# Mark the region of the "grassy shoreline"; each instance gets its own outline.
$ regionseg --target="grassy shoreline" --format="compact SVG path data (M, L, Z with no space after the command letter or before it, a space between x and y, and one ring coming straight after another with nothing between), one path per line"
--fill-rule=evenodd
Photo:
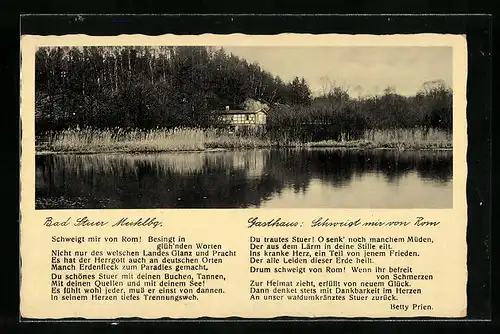
M35 148L37 154L58 153L77 153L81 154L102 153L143 153L166 152L204 152L241 149L274 148L325 148L372 149L423 150L452 149L452 139L451 134L436 130L431 130L426 135L420 130L399 129L395 130L367 130L360 139L339 141L327 140L305 143L288 139L272 140L268 138L255 136L239 136L223 131L182 128L169 130L159 129L145 131L137 130L125 131L121 129L115 130L98 130L94 129L74 130L66 130L54 133L38 141Z

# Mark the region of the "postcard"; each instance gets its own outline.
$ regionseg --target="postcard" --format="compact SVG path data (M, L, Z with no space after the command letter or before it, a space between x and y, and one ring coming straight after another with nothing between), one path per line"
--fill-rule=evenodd
M466 106L467 50L465 36L440 34L391 35L288 34L270 35L207 35L21 36L21 225L20 229L21 315L24 319L183 319L240 317L244 319L303 318L402 318L423 317L456 318L467 316L466 165L467 133Z

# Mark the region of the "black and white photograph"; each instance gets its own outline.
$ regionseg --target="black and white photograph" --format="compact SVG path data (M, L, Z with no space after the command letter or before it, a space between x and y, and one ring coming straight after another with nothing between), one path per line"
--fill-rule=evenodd
M452 46L274 46L210 45L66 46L37 46L35 62L35 160L36 166L35 209L142 209L197 208L218 209L271 208L453 208L453 86Z

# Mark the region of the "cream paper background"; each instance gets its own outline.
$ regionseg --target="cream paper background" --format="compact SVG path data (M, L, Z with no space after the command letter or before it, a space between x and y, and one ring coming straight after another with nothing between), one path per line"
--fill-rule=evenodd
M96 37L81 35L53 36L22 36L21 101L22 150L21 161L21 224L20 229L21 275L20 307L22 318L60 318L77 317L96 319L127 317L156 318L194 318L206 316L217 318L236 316L247 318L268 318L280 316L321 317L408 317L413 316L462 317L466 315L466 286L467 278L466 255L466 148L467 144L466 111L466 97L467 53L465 36L432 34L375 36L371 35L334 35L286 34L263 36L255 36L239 34L225 35L204 34L196 36L165 35L156 37L137 35L106 37ZM52 45L69 46L86 45L192 45L321 46L452 46L453 52L453 208L433 210L409 209L374 210L370 209L236 209L94 210L35 210L34 69L36 47ZM397 311L388 309L389 302L364 301L346 304L342 302L285 301L249 301L249 279L260 278L264 280L271 278L294 279L325 279L357 280L359 274L345 274L335 277L330 274L297 275L249 274L249 236L309 236L317 236L405 236L414 235L431 236L436 242L431 246L420 247L421 257L377 262L381 265L402 266L413 265L415 273L434 274L434 281L416 281L415 287L422 288L423 294L415 298L410 295L400 299L397 303L415 303L432 304L433 311ZM50 249L107 249L105 244L58 244L50 242L53 236L144 236L185 236L187 242L221 243L225 249L234 249L238 256L226 259L224 264L211 265L215 272L224 273L228 279L224 283L225 295L202 296L197 302L133 301L94 302L90 301L50 301ZM423 216L432 221L442 221L438 227L350 228L310 228L308 222L320 216L339 220L357 218L365 219L402 220ZM53 216L54 220L85 216L92 220L108 220L112 222L127 215L130 219L149 216L165 222L162 228L145 228L43 227L46 216ZM247 228L247 219L256 215L263 220L280 217L284 220L304 220L303 228ZM127 245L121 244L111 248L127 249Z

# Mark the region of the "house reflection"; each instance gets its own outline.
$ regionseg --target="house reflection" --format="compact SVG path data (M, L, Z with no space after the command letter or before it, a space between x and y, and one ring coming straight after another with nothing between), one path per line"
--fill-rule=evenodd
M36 157L36 188L37 208L71 208L71 203L77 200L86 208L231 208L258 207L275 200L287 191L303 195L302 204L311 208L318 204L317 199L313 200L311 184L315 183L314 191L329 194L336 189L367 189L375 187L382 190L386 188L392 191L410 179L422 185L422 191L433 191L438 187L450 191L452 178L452 152L399 152L390 151L304 150L283 149L279 150L248 150L223 152L147 154L43 155ZM363 207L369 205L370 198L362 199L361 194L352 206ZM410 195L401 194L401 205L416 205ZM287 207L287 202L280 201L282 206Z

